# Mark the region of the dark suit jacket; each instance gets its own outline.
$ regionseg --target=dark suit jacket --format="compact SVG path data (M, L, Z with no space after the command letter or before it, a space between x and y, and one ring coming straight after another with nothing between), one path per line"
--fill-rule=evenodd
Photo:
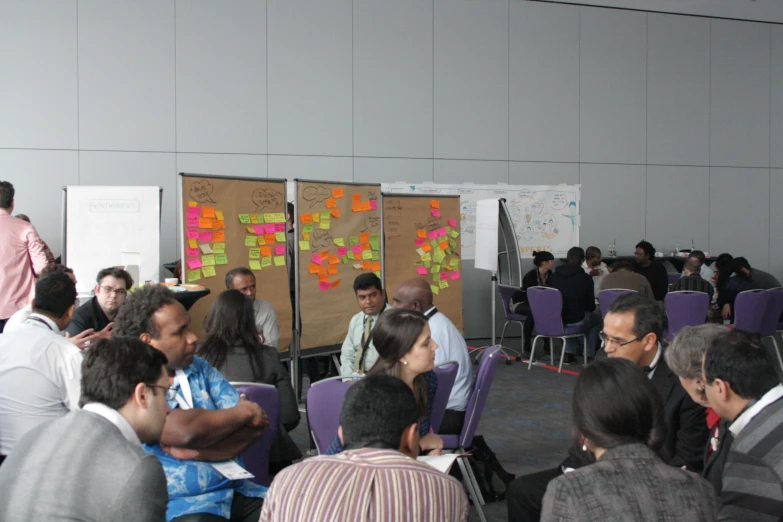
M709 455L710 442L705 448L704 457L705 464L702 476L712 484L718 496L720 496L722 490L723 474L724 469L731 446L733 438L728 428L731 422L723 419L721 419L717 426L719 431L718 442L718 447ZM713 432L710 431L710 438Z

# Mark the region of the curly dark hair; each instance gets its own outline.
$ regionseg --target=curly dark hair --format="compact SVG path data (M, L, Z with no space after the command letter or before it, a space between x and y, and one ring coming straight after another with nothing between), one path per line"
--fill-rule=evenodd
M147 333L154 339L158 339L160 332L153 315L164 306L178 302L171 291L164 287L150 285L137 290L129 295L121 307L114 321L113 334L119 336L126 336L138 338L142 333Z

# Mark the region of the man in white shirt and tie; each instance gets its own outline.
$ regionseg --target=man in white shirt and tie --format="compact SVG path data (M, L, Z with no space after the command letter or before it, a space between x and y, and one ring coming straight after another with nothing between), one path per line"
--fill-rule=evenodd
M373 272L360 274L355 280L353 287L361 311L352 317L349 326L347 335L341 349L341 376L350 377L354 375L362 375L372 367L378 358L378 354L372 342L371 331L381 313L389 308L381 281Z

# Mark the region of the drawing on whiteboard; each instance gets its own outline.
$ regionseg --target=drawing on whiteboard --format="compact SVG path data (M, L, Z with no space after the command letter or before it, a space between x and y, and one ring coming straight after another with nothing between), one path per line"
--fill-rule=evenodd
M207 181L194 181L191 185L189 194L191 199L200 203L217 203L211 197L215 187Z
M313 208L316 203L320 203L324 201L332 196L332 191L322 186L308 186L304 189L302 198L311 204L308 207Z
M565 217L569 218L572 225L573 232L575 233L576 229L578 216L577 211L577 207L576 202L572 201L568 203L569 205L568 213L561 214Z
M283 197L282 192L259 188L253 191L252 196L252 200L256 207L256 212L259 212L264 209L269 208L277 208L283 203Z
M104 199L91 199L89 202L89 212L139 212L141 208L140 201L136 200Z

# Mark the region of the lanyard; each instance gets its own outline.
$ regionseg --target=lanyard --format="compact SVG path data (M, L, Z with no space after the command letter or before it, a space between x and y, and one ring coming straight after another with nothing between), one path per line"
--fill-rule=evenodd
M31 316L27 319L38 322L42 324L47 328L52 331L54 331L51 326L45 321L37 317Z
M425 318L429 319L437 313L438 313L438 309L435 307L433 307L430 311L425 314Z
M191 389L186 375L183 370L177 369L175 372L176 378L180 388L180 392L176 395L176 400L182 410L193 409L193 401Z

